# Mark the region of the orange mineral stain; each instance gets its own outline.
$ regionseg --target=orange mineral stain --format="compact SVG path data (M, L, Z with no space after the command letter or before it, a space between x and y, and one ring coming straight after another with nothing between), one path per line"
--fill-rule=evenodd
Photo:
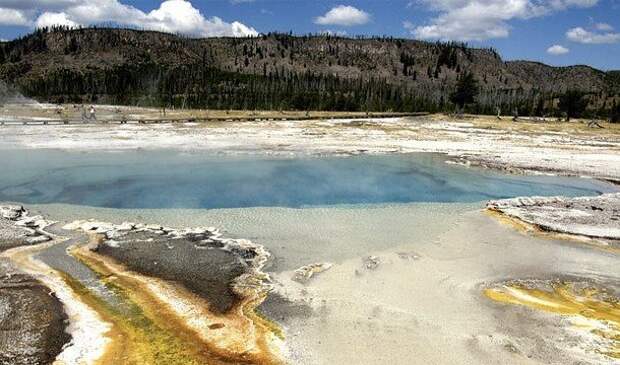
M501 223L514 229L518 232L525 235L530 235L539 238L566 241L579 244L602 251L616 254L620 254L620 248L605 243L593 238L571 234L543 230L536 225L524 221L518 218L507 215L497 210L490 208L488 208L483 211L486 215L495 219Z
M484 295L495 301L508 304L524 306L549 313L570 317L573 327L580 330L587 331L601 338L606 345L594 350L602 354L615 359L620 359L620 304L618 299L602 290L589 287L578 287L575 283L553 282L548 290L527 287L517 283L511 283L496 287L484 289Z
M90 251L85 248L77 248L70 253L101 276L103 282L122 296L130 303L130 313L120 313L110 309L87 293L80 292L99 313L113 326L108 335L112 340L99 364L134 364L138 365L155 364L284 364L281 353L282 341L277 326L256 314L255 309L265 298L265 294L249 296L241 300L226 313L215 313L209 310L209 303L179 285L129 271L109 258Z

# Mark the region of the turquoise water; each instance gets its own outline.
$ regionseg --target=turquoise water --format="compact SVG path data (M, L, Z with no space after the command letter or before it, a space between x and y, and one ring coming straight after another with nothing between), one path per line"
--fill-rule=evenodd
M230 208L268 206L297 207L318 205L429 202L471 202L527 195L593 195L617 190L612 185L589 179L542 176L521 176L446 164L443 156L434 154L305 158L238 157L183 153L175 151L145 151L85 153L43 150L21 150L17 151L3 151L4 158L0 163L0 200L34 204L61 203L114 208Z

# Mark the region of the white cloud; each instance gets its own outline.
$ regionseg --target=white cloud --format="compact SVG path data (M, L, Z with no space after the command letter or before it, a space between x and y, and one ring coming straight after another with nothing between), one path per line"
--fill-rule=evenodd
M72 27L76 27L80 24L68 19L66 14L64 13L45 12L38 17L35 23L36 28L50 27L56 25L62 25Z
M560 45L553 45L547 49L547 53L553 55L563 55L569 53L570 50L567 48Z
M168 0L161 3L159 8L154 10L147 14L143 13L127 24L142 27L148 29L159 30L167 32L178 33L202 36L238 36L257 35L256 30L238 22L228 23L217 17L205 18L198 9L194 8L190 2L183 0ZM120 23L123 20L116 20Z
M573 7L588 8L594 6L598 3L598 0L550 0L549 2L550 6L556 9L565 9L569 7Z
M370 14L364 11L351 6L339 5L330 10L322 16L315 18L314 23L322 25L334 25L347 26L362 25L368 23L370 20Z
M31 14L33 20L28 23L37 26L47 26L55 24L74 25L80 24L87 25L101 23L112 23L124 26L138 27L143 29L156 30L184 34L192 36L233 36L237 37L258 35L257 31L253 28L237 21L227 22L218 17L206 17L187 0L164 0L158 8L148 12L143 11L133 6L122 3L121 0L0 0L3 6L12 6L9 10L18 11L24 14ZM2 20L0 11L0 25Z
M504 38L508 36L511 28L509 21L517 19L523 20L542 16L571 7L590 7L596 5L599 0L418 0L418 2L426 6L429 10L439 13L436 17L432 18L428 24L406 29L415 37L425 39L458 40L462 41L483 40L494 38Z
M606 23L597 23L596 25L595 23L595 28L600 31L604 31L609 32L614 30L613 26L610 25Z
M620 42L620 33L608 32L602 32L590 31L585 29L581 27L577 27L567 30L566 36L569 40L580 43L587 44L611 44Z
M30 22L22 11L16 9L6 8L0 8L0 25L10 25L25 26L30 24Z

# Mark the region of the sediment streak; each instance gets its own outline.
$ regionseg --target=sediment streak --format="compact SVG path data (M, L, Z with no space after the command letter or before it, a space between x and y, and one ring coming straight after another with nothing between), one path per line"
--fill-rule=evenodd
M111 329L111 324L103 321L99 314L83 302L79 297L67 284L57 272L39 260L33 258L34 254L52 245L54 243L47 243L35 246L19 247L3 252L2 256L10 259L18 265L19 269L36 278L54 292L63 305L69 320L67 331L71 336L71 340L56 358L55 365L82 365L94 364L103 354L110 341L106 334Z

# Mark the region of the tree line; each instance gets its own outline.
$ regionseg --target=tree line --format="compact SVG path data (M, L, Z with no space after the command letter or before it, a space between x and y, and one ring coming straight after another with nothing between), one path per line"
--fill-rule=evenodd
M588 110L588 93L578 90L570 89L563 93L556 95L550 101L551 107L546 107L544 98L539 98L535 108L520 114L519 111L524 111L524 104L528 104L532 105L530 101L520 105L515 105L515 109L503 110L517 117L520 115L537 116L541 117L550 116L559 117L568 121L572 118L587 117L607 117L611 123L620 123L620 105L614 100L607 114L605 108L597 110ZM478 81L470 71L459 77L455 89L450 96L450 100L457 108L457 112L462 112L466 106L472 105L476 106L480 91ZM502 110L498 103L496 109L499 116Z
M474 51L464 43L438 42L428 46L426 54L402 40L387 37L371 39L395 45L394 58L385 57L382 62L391 75L362 68L376 66L378 61L355 44L352 51L350 45L338 43L337 37L325 36L324 54L302 53L304 42L317 36L294 37L289 34L269 33L250 39L228 39L224 42L204 43L163 33L152 43L127 43L140 41L116 32L104 31L96 32L97 46L84 52L96 53L105 47L125 47L123 63L109 65L105 67L80 66L81 46L92 45L90 38L78 39L90 30L69 31L65 28L39 29L22 39L0 44L0 77L26 95L44 101L60 103L105 103L178 108L331 110L338 111L453 112L457 106L460 111L481 114L495 114L498 109L507 114L566 117L603 117L617 120L619 98L572 90L557 92L509 86L506 76L499 75L499 82L487 84L487 74L473 74ZM77 66L57 64L37 72L29 61L31 54L48 54L48 35L55 32L61 34L59 52L74 60ZM332 66L339 69L360 68L362 77L348 77L331 72ZM173 62L166 57L182 53L191 55ZM162 53L143 51L150 45L161 46ZM306 66L306 62L324 62L314 69ZM496 50L488 49L489 54L501 62ZM620 86L620 75L610 73L610 77L616 77ZM276 42L258 42L268 38ZM226 49L233 49L231 58Z
M333 75L308 72L281 72L259 75L225 71L216 68L198 64L167 67L154 63L141 63L132 65L126 64L108 70L96 69L79 71L67 68L60 68L42 77L20 79L19 89L27 96L57 103L105 103L175 108L302 110L356 111L431 112L453 112L457 106L463 112L478 114L495 114L498 109L507 114L565 117L605 117L617 121L620 107L615 101L608 109L597 110L587 109L589 94L571 89L562 94L536 95L525 94L521 100L500 91L481 90L479 82L471 72L462 73L454 88L430 90L393 84L382 78L348 79Z
M38 99L59 103L104 103L183 108L299 110L368 111L440 111L439 105L425 98L413 89L405 90L382 79L372 78L367 80L342 78L337 76L307 72L301 73L285 72L281 74L258 75L224 71L216 68L197 65L185 65L173 67L165 67L152 63L118 66L111 70L76 71L68 68L53 71L45 76L20 80L20 88L26 94Z

